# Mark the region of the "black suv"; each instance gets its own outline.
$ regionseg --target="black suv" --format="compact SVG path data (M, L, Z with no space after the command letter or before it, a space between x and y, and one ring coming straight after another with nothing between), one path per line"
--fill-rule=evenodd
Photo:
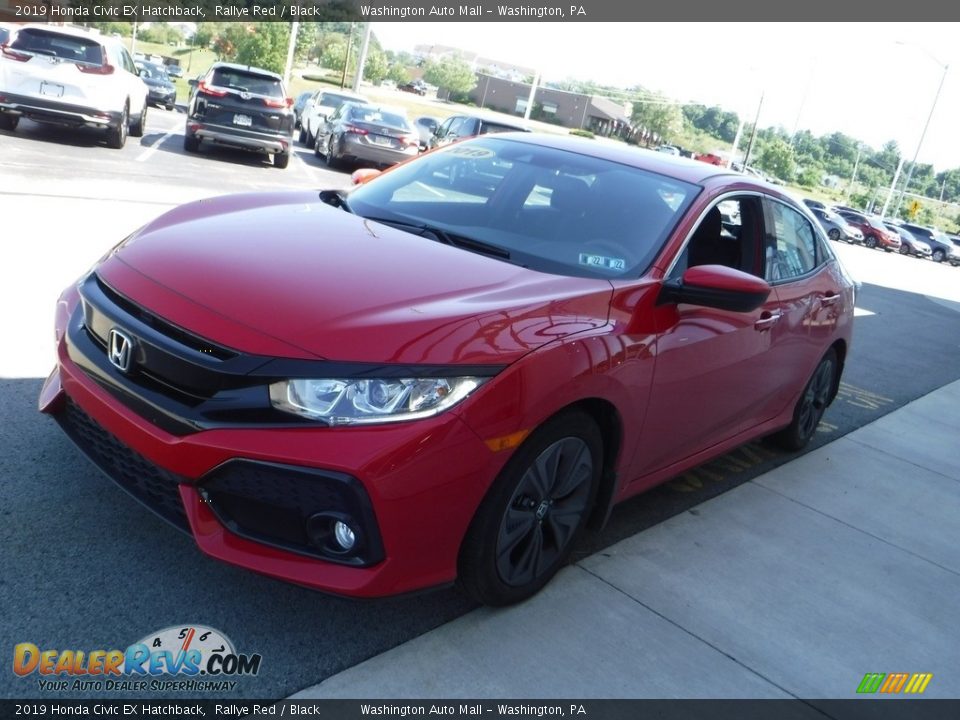
M429 143L431 148L445 145L458 140L479 135L506 132L530 132L529 128L507 121L471 115L455 115L447 119L438 127Z
M227 63L215 63L201 78L188 81L192 88L187 113L184 147L187 152L197 152L202 141L272 154L274 166L285 169L289 163L295 119L291 98L287 97L281 76L264 69Z

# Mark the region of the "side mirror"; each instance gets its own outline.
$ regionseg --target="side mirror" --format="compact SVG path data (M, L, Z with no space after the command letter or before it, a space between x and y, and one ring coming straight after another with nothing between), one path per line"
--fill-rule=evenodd
M192 78L188 80L188 85L191 87L196 87L198 84L198 80L194 78Z
M658 304L675 303L682 303L744 313L756 310L765 302L771 291L770 285L762 279L744 272L721 265L702 265L687 269L680 280L669 281L663 285L658 300Z

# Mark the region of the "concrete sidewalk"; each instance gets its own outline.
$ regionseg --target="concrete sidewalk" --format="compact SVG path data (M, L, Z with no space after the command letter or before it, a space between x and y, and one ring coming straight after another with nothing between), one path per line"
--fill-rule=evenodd
M300 692L294 698L852 698L865 673L934 673L924 697L960 698L960 422L960 380L922 398L849 435L563 570L540 595L519 606L495 610L482 608Z

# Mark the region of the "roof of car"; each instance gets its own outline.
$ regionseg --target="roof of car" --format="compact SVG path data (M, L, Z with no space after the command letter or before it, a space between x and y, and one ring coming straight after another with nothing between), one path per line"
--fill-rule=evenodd
M13 30L33 29L75 37L87 39L103 44L120 44L121 41L110 36L79 27L54 25L38 23L29 23L21 26L12 26Z
M662 174L690 183L701 184L710 178L728 176L739 181L767 187L767 183L755 179L712 164L613 142L608 143L579 137L538 133L504 133L494 136L498 139L506 139L580 153Z
M226 68L236 70L254 72L258 74L267 76L282 81L281 75L265 69L254 66L224 62L216 62L211 65L211 69L220 68Z

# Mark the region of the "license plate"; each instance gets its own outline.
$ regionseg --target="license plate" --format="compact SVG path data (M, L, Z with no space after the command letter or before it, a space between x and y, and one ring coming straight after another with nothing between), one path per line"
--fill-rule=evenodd
M250 127L252 124L252 118L246 115L236 114L234 117L234 124L245 127Z
M40 94L42 95L56 97L62 97L64 92L64 88L62 85L45 82L41 82L40 89Z
M375 136L371 136L372 143L382 146L391 147L394 145L394 141L390 138L379 137Z

